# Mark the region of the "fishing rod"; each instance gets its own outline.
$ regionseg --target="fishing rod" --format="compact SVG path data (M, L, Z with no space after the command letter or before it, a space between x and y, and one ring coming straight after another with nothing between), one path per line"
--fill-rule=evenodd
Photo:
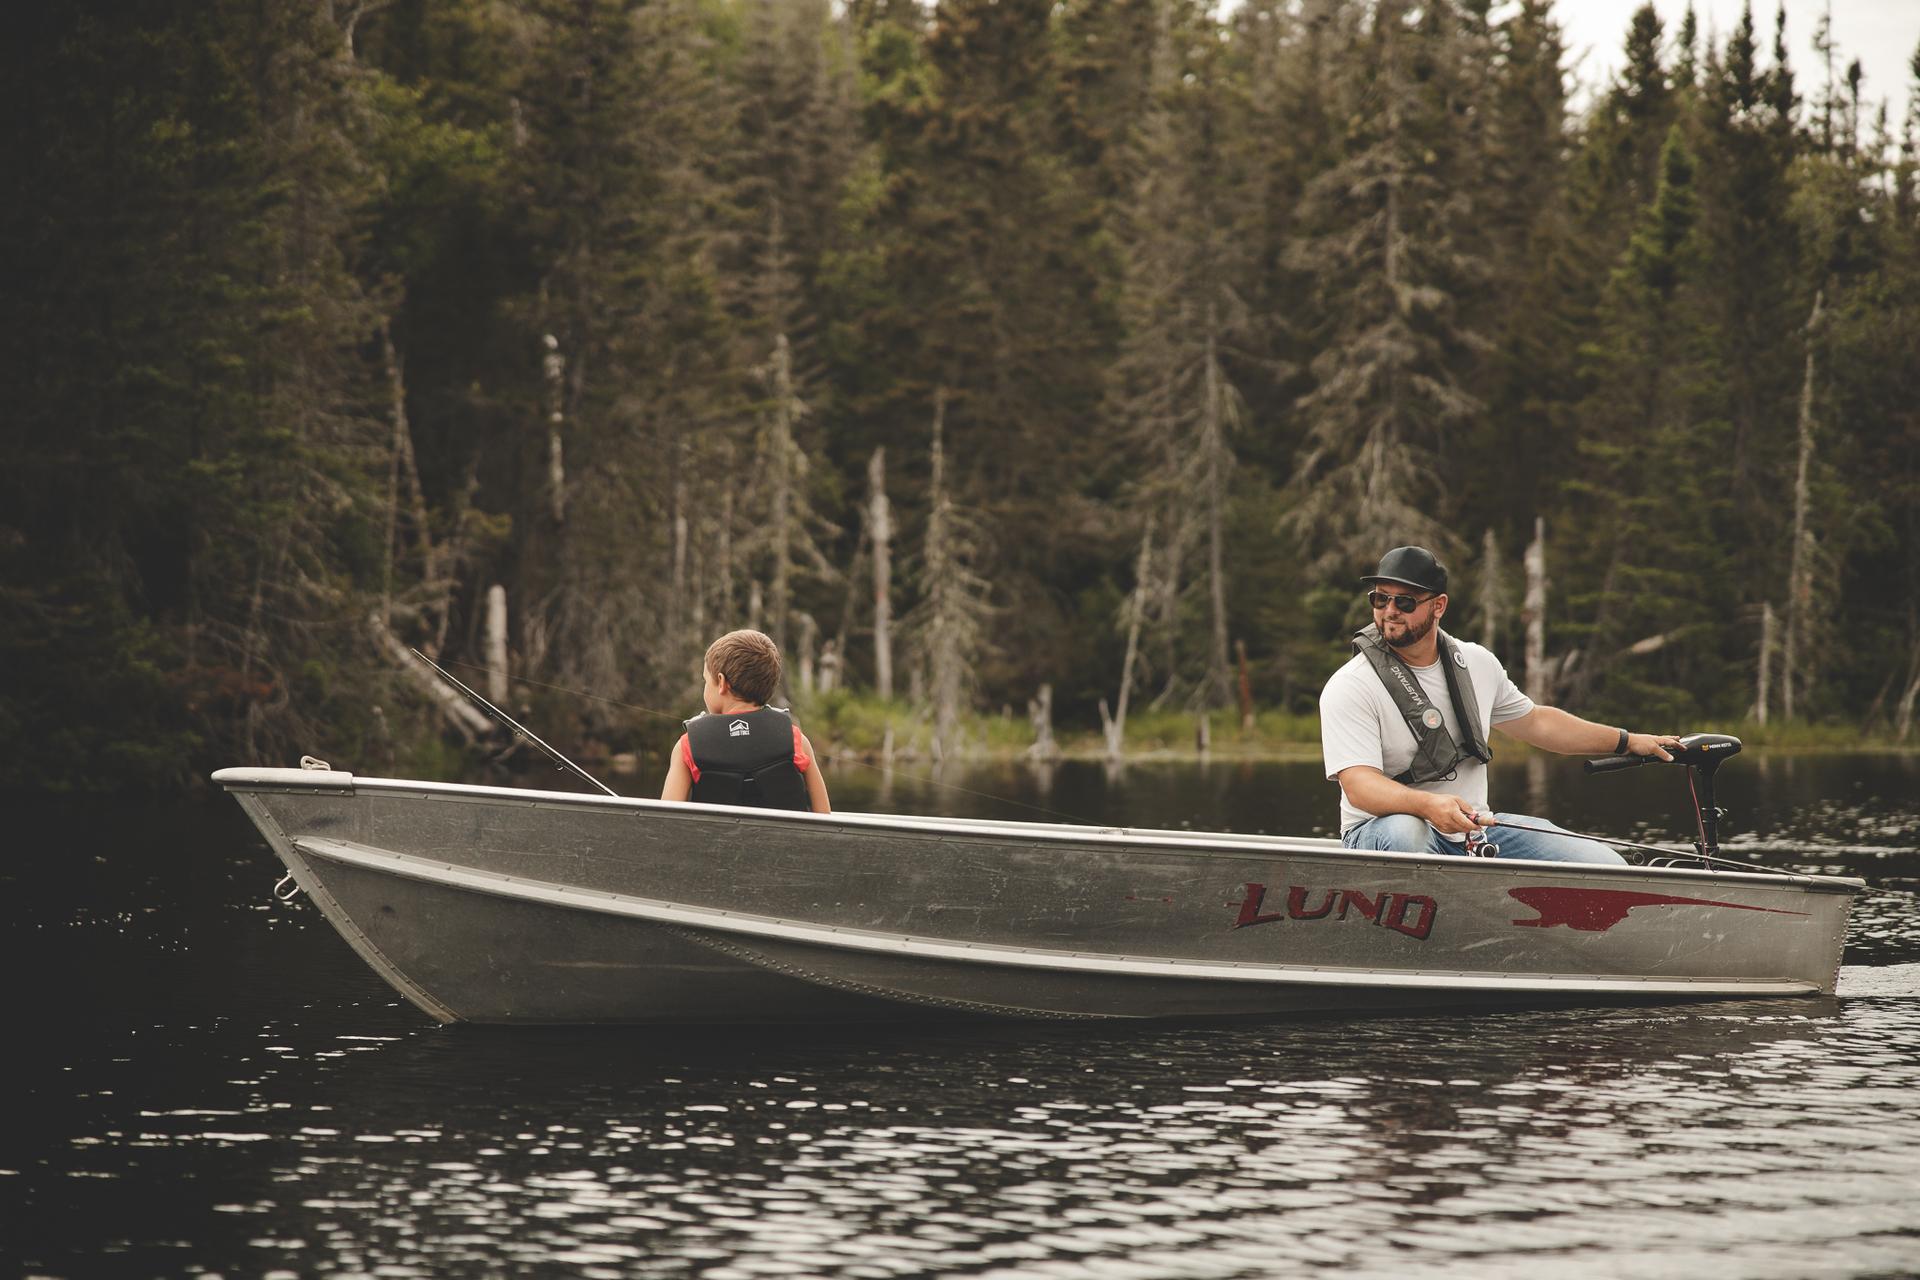
M425 663L488 714L511 729L555 761L607 795L618 798L618 793L594 777L488 700L447 671L435 661L417 649L410 649L414 656Z
M1675 860L1698 860L1705 863L1708 870L1714 870L1716 864L1751 872L1780 876L1795 882L1814 883L1816 878L1799 873L1727 858L1719 854L1702 854L1696 851L1641 844L1591 833L1531 826L1525 824L1493 821L1489 815L1488 825L1545 834L1576 836L1617 847L1644 851ZM1884 896L1909 899L1916 897L1915 891L1868 884L1863 892ZM1478 847L1497 850L1498 845L1488 842ZM1674 865L1670 863L1654 862L1647 865Z
M1632 842L1609 836L1557 827L1532 826L1515 822L1500 820L1490 814L1479 815L1478 820L1483 827L1496 827L1547 835L1563 835L1590 840L1616 847L1638 850L1669 857L1683 857L1696 856L1687 850Z
M1767 867L1720 857L1717 840L1717 823L1726 813L1714 805L1713 774L1724 761L1741 750L1740 739L1726 735L1700 733L1684 736L1668 749L1670 760L1651 755L1621 755L1587 760L1584 767L1588 774L1615 772L1652 763L1674 763L1687 768L1689 789L1700 834L1691 854L1683 849L1651 845L1585 832L1499 820L1490 813L1474 815L1480 827L1501 827L1543 835L1567 835L1625 849L1632 849L1671 860L1697 858L1711 871L1717 864L1771 874L1785 874ZM1499 846L1476 829L1467 833L1466 852L1471 856L1493 857L1499 855Z
M1542 827L1498 820L1489 815L1482 825L1549 835L1566 835L1594 841L1618 848L1632 849L1669 858L1689 859L1698 858L1712 864L1718 864L1772 874L1794 875L1759 864L1748 863L1726 858L1717 853L1703 854L1697 851L1632 842L1609 836L1554 827Z

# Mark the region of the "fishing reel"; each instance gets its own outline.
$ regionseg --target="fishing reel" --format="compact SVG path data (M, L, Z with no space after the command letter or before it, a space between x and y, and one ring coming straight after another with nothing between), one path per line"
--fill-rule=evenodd
M1590 774L1619 771L1649 764L1675 764L1687 768L1690 794L1694 806L1699 838L1693 843L1697 853L1710 864L1719 857L1718 822L1728 812L1716 806L1714 796L1714 776L1720 765L1743 749L1739 738L1724 734L1696 733L1681 737L1679 746L1667 748L1673 759L1665 762L1656 756L1624 755L1585 761L1584 770ZM1650 865L1673 865L1692 861L1684 859L1653 859Z

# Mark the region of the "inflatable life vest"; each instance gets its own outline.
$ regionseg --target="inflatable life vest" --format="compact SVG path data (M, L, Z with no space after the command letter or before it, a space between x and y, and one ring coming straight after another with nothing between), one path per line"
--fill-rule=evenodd
M751 712L726 715L703 714L685 722L688 746L697 774L689 798L695 802L808 811L811 807L805 781L795 763L795 731L789 715L779 708L764 707Z
M1460 762L1468 756L1485 763L1492 759L1492 747L1478 736L1479 713L1465 656L1443 630L1437 632L1438 653L1455 715L1467 742L1458 744L1446 727L1440 710L1432 704L1412 671L1380 636L1376 625L1370 624L1354 636L1353 648L1369 661L1416 739L1416 752L1411 766L1392 780L1408 785L1453 779Z

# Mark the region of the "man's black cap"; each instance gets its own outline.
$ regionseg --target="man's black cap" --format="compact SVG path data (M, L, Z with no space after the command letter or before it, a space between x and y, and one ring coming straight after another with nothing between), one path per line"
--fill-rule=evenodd
M1389 551L1381 558L1375 574L1363 577L1361 581L1364 586L1384 582L1410 586L1425 591L1443 594L1447 589L1448 572L1426 548L1415 546L1402 546Z

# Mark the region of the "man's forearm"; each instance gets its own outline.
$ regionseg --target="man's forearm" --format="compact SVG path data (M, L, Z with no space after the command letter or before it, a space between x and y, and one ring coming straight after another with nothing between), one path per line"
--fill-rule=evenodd
M1609 755L1614 753L1619 741L1620 729L1584 719L1556 707L1539 706L1526 718L1528 731L1522 740L1546 750L1567 754Z
M1364 768L1341 771L1339 782L1349 801L1357 808L1377 817L1401 813L1425 816L1424 810L1427 803L1427 794L1395 781L1379 771Z
M1625 753L1670 758L1666 748L1678 741L1670 736L1633 733L1622 728L1586 720L1556 707L1536 706L1527 715L1495 726L1510 736L1541 749L1563 754L1611 755Z
M1340 772L1338 780L1350 803L1363 811L1378 817L1405 813L1421 818L1446 834L1462 834L1477 827L1473 807L1461 798L1449 794L1421 791L1395 781L1380 771L1367 766L1354 766Z

